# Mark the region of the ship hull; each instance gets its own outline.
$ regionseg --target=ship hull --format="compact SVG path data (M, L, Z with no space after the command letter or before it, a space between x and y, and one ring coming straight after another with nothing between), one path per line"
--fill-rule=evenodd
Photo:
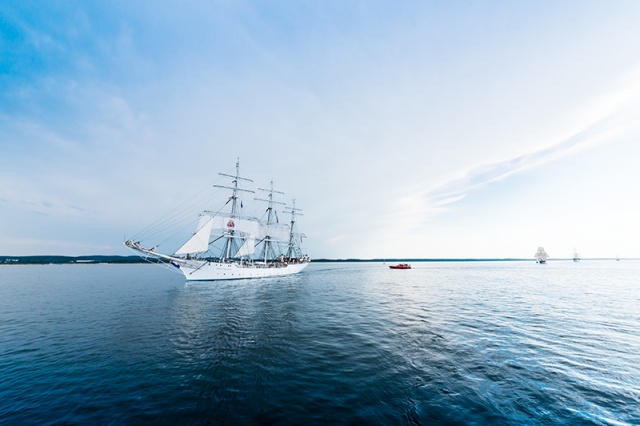
M185 276L188 281L203 281L226 280L273 277L292 275L300 272L306 268L310 262L308 258L287 263L281 262L270 262L266 264L259 262L224 262L181 258L160 253L140 247L137 243L128 241L124 244L134 251L143 254L145 258L154 258L175 271L179 270Z
M227 280L257 278L274 277L292 275L300 272L308 266L309 262L274 265L249 264L212 262L202 261L187 261L180 264L173 263L184 275L188 281L204 281Z

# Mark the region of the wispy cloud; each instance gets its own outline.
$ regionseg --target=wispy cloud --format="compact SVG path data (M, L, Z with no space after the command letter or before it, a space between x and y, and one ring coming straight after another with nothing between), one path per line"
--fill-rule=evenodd
M432 220L437 216L446 212L455 204L463 200L470 194L493 183L506 179L512 176L577 153L586 148L598 144L613 140L615 136L638 127L640 120L637 115L626 112L601 119L553 145L501 161L479 165L462 172L459 176L441 182L428 189L398 198L393 202L391 213L384 217L382 223L401 223L412 228L418 227Z
M572 154L587 146L607 140L607 136L620 130L619 125L626 126L632 124L637 124L638 120L630 123L620 123L617 119L609 118L600 121L564 140L552 146L498 162L480 165L469 170L461 177L452 179L442 183L420 195L428 200L426 204L435 212L440 212L444 206L457 202L464 198L468 193L521 172L534 168Z
M37 194L31 194L26 196L27 198L4 199L0 200L0 204L3 208L12 209L24 213L30 213L47 216L49 215L69 217L78 217L85 213L85 209L74 205L66 204L61 201L52 201L45 199L41 200L32 198L28 198L33 196L37 197Z

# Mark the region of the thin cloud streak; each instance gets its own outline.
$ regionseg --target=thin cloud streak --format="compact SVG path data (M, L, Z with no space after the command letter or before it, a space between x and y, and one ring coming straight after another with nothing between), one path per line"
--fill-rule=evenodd
M463 177L450 180L443 183L432 189L426 191L418 196L426 198L427 209L423 212L428 219L430 214L438 214L445 211L444 207L462 200L469 193L490 184L528 170L562 158L594 144L610 142L612 133L618 133L632 128L640 124L640 119L621 121L620 117L603 119L584 130L550 147L531 153L521 155L504 161L478 166L468 171Z
M468 170L463 176L447 180L425 191L421 191L396 199L392 204L392 212L382 217L377 226L377 232L370 239L372 246L377 241L387 241L402 253L401 247L413 247L415 256L419 256L420 239L429 233L428 225L455 208L456 204L462 202L473 193L516 175L528 172L579 153L583 150L601 144L614 143L618 134L634 133L639 134L640 119L632 112L636 110L631 110L601 119L569 137L551 146L502 161L481 165ZM377 257L372 250L367 257Z

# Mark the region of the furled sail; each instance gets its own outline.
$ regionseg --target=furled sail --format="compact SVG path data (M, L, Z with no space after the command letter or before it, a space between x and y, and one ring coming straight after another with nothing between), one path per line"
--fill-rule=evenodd
M201 216L196 233L181 247L174 254L183 254L204 252L208 250L210 236L213 222L211 216Z
M246 239L243 245L239 248L234 257L238 257L247 256L254 253L255 249L255 238L251 237Z

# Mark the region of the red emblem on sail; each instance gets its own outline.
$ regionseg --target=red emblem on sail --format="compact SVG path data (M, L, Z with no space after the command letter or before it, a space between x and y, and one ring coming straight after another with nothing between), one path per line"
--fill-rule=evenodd
M235 227L235 224L233 220L229 220L227 224L227 227L231 229Z

